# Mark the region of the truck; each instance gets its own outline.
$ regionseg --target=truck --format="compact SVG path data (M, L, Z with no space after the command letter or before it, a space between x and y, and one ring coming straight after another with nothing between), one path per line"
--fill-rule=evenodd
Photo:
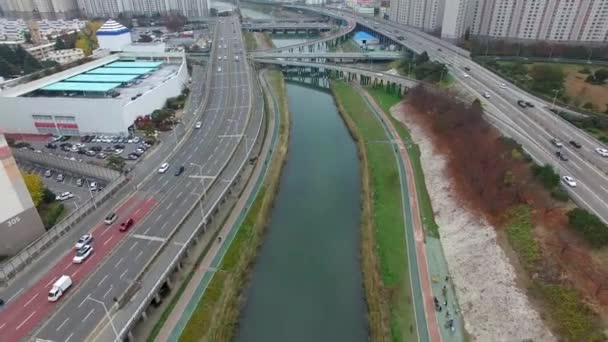
M70 288L72 284L72 280L70 276L66 275L62 275L53 285L50 291L49 290L48 299L49 301L54 302L58 300L68 288Z

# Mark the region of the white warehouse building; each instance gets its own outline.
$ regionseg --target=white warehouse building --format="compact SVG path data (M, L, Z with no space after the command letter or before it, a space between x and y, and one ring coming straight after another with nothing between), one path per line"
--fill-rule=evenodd
M136 119L164 106L168 98L180 95L188 80L188 73L184 52L144 53L129 52L110 55L56 74L0 91L0 107L3 113L0 117L0 133L78 135L99 134L126 135Z

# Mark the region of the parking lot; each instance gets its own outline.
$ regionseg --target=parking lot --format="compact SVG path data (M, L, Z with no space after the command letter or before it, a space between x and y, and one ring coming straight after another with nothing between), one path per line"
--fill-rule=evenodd
M51 170L50 178L45 175L48 169L46 169L28 164L19 163L19 168L25 173L33 173L39 175L42 179L44 185L58 196L69 191L74 196L61 201L68 211L75 209L95 195L96 191L89 191L89 187L94 185L97 190L101 189L105 186L105 182L99 180L88 178L78 177L68 174L64 174L58 170ZM58 181L58 175L63 174L63 181ZM82 180L79 186L78 179Z
M113 155L121 157L127 164L127 168L131 168L136 161L147 153L152 146L150 139L146 140L140 137L127 138L112 136L98 135L100 136L66 137L59 140L53 138L46 142L42 141L25 141L30 147L21 147L31 149L37 152L50 154L62 157L68 159L91 163L102 166L106 166L108 158Z

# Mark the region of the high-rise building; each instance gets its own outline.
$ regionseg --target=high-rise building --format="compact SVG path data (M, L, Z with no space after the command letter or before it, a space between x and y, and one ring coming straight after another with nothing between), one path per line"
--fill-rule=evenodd
M207 17L209 14L208 4L208 0L170 0L176 3L176 8L179 13L187 17Z
M444 9L446 2L445 0L391 0L390 2L389 19L405 25L412 26L427 31L432 31L441 27L441 25Z
M0 212L0 256L12 256L44 233L45 229L20 172L8 146L4 135L0 134L0 189L2 192L2 204Z
M122 0L77 0L79 10L81 15L86 17L93 18L98 18L117 17L119 13L120 13L125 11Z
M0 0L0 5L5 16L10 17L16 17L28 19L35 17L35 8L33 0Z

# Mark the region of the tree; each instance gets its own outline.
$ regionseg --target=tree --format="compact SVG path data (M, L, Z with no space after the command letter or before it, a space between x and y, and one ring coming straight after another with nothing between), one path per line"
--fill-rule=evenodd
M532 89L545 93L550 93L555 90L559 90L563 88L563 83L565 75L561 68L553 65L539 64L532 67L529 72L533 82L532 85Z
M594 247L601 247L608 244L608 227L595 215L581 208L574 208L567 213L570 226L576 231L582 235L582 237Z
M52 202L56 200L56 197L54 193L49 189L45 187L43 189L43 193L42 202L46 204L52 203Z
M186 17L182 15L176 14L172 14L163 18L164 25L169 31L174 32L181 31L186 23Z
M107 160L107 165L108 167L118 171L122 171L125 165L125 163L124 159L119 156L115 155L111 155Z
M54 45L55 50L61 50L66 49L66 48L64 41L60 38L62 37L57 37L55 43L55 47Z
M43 183L41 177L33 173L26 173L22 175L24 181L29 192L33 202L36 207L41 204L43 200Z
M608 78L608 69L603 68L595 71L594 75L595 81L595 83L599 84L603 84Z
M550 190L554 188L559 185L560 179L559 174L556 173L552 166L548 164L541 166L535 164L532 169L534 176L538 178L541 183L546 188Z
M429 57L426 51L424 51L424 52L416 57L415 62L417 64L421 64L429 61Z

